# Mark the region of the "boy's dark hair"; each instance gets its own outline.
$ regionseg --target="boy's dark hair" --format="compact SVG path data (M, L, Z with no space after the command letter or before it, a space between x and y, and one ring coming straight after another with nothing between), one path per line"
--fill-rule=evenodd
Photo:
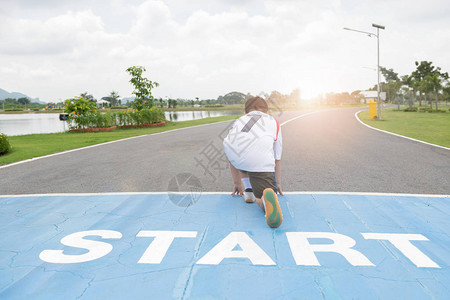
M252 111L256 111L255 110L264 112L268 112L268 105L266 101L263 98L259 97L251 97L253 98L249 98L245 103L245 112L246 114Z

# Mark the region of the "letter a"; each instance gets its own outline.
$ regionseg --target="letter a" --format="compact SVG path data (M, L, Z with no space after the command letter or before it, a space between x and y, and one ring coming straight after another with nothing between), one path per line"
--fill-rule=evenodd
M206 264L217 265L221 263L224 258L247 258L251 261L253 265L276 265L273 261L251 238L244 232L232 232L220 242L197 262L197 264ZM239 245L242 250L232 250Z

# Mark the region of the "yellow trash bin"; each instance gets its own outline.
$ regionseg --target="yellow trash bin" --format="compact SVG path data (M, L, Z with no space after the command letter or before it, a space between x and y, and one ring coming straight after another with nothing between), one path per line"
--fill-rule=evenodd
M377 116L377 103L370 100L368 104L369 106L369 118L371 119L375 119Z

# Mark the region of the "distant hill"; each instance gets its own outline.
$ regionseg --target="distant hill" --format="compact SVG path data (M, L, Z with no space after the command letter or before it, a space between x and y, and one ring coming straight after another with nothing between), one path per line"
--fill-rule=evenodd
M127 103L127 101L131 102L135 100L135 97L125 97L121 99L121 102L123 105Z
M3 100L7 98L11 98L16 99L23 98L23 97L27 98L32 102L43 104L46 104L46 102L42 102L38 99L40 98L32 98L24 94L17 92L13 92L9 93L9 92L0 88L0 100Z

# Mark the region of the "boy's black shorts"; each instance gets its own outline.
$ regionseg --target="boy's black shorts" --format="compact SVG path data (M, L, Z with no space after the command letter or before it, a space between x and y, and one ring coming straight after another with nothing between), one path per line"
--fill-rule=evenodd
M252 186L253 192L256 198L261 198L263 194L264 189L269 188L275 189L274 182L274 176L273 172L252 172L242 171L243 173L248 174L251 186Z

